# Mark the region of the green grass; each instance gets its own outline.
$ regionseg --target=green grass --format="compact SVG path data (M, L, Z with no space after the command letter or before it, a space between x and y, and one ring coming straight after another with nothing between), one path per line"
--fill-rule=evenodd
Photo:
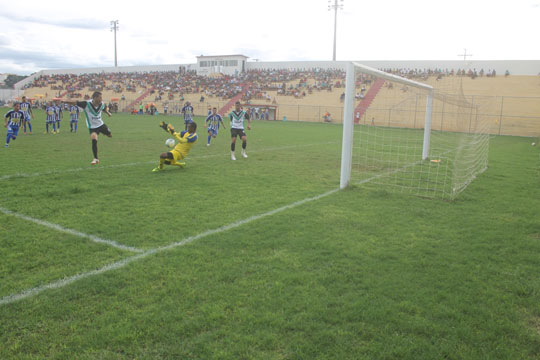
M236 163L230 160L228 131L224 131L206 148L206 134L199 118L199 141L190 153L185 169L172 168L152 174L167 135L156 126L161 118L118 115L106 120L115 137L99 139L100 165L92 168L90 140L82 122L78 134L70 134L65 120L59 135L20 136L9 148L0 150L0 208L147 251L168 245L232 223L234 227L202 237L185 245L150 253L122 267L93 276L10 303L0 305L0 359L540 359L540 194L538 149L526 138L498 137L491 139L489 168L452 202L391 193L383 188L357 186L242 224L238 222L335 189L339 186L341 127L330 124L255 122L248 134L248 159L240 159L238 143ZM0 299L130 258L136 254L68 234L0 212ZM33 120L34 129L43 128L43 121ZM177 126L181 126L180 118L169 118Z

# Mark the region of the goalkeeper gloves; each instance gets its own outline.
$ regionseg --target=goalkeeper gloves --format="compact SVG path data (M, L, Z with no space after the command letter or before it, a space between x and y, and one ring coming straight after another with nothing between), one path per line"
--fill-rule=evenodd
M160 127L166 131L171 134L174 134L174 128L172 124L168 124L163 121L161 121L159 125Z

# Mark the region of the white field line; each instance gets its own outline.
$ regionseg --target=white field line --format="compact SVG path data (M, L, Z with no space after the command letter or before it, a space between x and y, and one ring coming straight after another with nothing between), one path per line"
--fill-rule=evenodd
M211 235L223 232L240 226L278 213L328 196L334 194L341 189L334 189L322 194L295 202L262 214L257 215L214 229L208 230L204 232L165 246L147 250L137 255L106 265L102 268L79 274L47 284L25 290L17 294L13 294L0 298L0 306L5 305L29 298L39 294L45 290L61 288L83 279L121 268L131 263L142 259L148 256L188 244L194 241L205 237ZM383 175L377 175L356 183L357 185L366 183ZM414 165L415 163L404 166L404 168Z
M120 244L114 241L103 239L96 236L87 234L74 230L62 227L62 226L42 220L34 218L18 213L0 207L0 212L6 215L12 216L26 220L42 226L48 227L57 231L83 238L86 238L94 242L108 245L119 249L133 252L142 253L143 250L136 248Z
M58 289L83 279L121 268L131 263L142 259L154 254L173 249L190 243L194 241L211 235L220 233L240 226L281 212L304 204L313 201L329 196L339 191L339 189L335 189L325 193L298 201L270 211L257 215L217 228L189 237L177 242L161 247L148 250L141 253L107 265L102 268L79 274L47 284L25 290L17 294L10 295L0 298L0 306L12 303L37 295L46 290L53 289Z
M136 162L120 164L116 164L93 167L91 166L60 170L55 170L55 169L43 172L29 173L17 173L0 176L0 181L7 180L14 178L24 178L69 173L74 173L82 171L90 171L98 169L102 169L135 166L146 164L152 164L157 163L157 159L152 161ZM272 151L277 151L295 148L299 148L319 145L336 144L340 142L338 140L333 142L318 143L301 145L293 145L249 151L251 153L267 152ZM196 156L189 156L190 159L201 159L217 157L230 156L230 152L225 154L219 154Z

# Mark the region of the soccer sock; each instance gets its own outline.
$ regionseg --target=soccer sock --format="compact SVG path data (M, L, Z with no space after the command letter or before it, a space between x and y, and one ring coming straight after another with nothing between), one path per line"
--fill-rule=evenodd
M46 123L46 130L47 134L49 131L49 125L50 124Z
M6 139L6 144L10 144L9 143L11 139L11 135L12 137L11 133L8 133Z
M243 141L242 144L242 149L245 150L247 145L247 141Z
M92 139L92 148L93 154L95 159L98 159L98 152L97 143L97 139Z
M208 137L208 139L207 143L210 144L211 138L210 134Z
M57 129L60 129L60 121L57 121Z
M234 152L235 150L235 143L231 143L231 151Z
M32 131L32 127L30 122L28 122L28 126L30 134Z
M161 169L163 169L164 164L166 159L164 159L160 158L158 167Z
M26 132L26 122L25 121L23 128L25 134Z
M52 124L53 128L53 132L56 132L56 124L54 123Z

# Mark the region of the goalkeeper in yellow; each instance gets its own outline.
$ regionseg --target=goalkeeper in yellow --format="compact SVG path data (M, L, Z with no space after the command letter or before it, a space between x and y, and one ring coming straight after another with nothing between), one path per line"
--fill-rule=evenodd
M178 140L178 143L172 151L161 153L158 167L155 168L151 171L156 172L163 170L164 165L175 165L183 168L186 164L180 160L184 160L197 140L198 136L196 132L197 124L193 122L188 123L187 131L182 131L179 133L175 131L173 126L162 121L159 126Z

